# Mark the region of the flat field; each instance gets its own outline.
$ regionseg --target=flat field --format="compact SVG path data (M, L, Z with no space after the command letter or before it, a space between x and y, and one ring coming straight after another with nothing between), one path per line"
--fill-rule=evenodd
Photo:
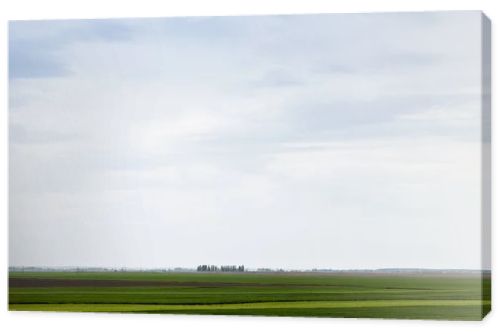
M9 310L20 311L100 312L237 315L322 317L377 318L472 320L480 320L490 309L490 292L491 279L480 275L438 274L362 274L326 273L177 273L111 272L9 272Z

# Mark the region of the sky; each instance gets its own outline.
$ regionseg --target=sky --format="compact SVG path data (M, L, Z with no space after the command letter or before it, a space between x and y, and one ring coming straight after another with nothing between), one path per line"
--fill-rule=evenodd
M10 266L194 267L200 264L243 264L248 267L360 269L385 268L481 268L481 48L481 14L477 11L394 14L327 14L317 15L37 21L12 21L9 25L9 260Z

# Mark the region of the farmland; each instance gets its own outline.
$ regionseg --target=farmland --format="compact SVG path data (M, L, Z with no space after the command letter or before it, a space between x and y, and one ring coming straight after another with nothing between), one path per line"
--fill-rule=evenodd
M231 315L330 317L424 319L480 320L490 308L490 277L482 278L478 275L457 274L391 274L313 273L196 273L115 272L10 272L9 277L9 309L19 311L102 312ZM481 299L481 292L485 291L485 301Z

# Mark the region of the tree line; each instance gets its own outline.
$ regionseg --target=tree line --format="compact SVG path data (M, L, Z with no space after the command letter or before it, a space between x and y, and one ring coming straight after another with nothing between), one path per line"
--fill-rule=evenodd
M219 266L213 265L200 265L196 268L198 272L244 272L245 270L244 265L238 265L240 266L232 265Z

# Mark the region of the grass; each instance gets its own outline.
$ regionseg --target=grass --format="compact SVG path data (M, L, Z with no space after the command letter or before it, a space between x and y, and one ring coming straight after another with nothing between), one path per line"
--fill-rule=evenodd
M481 291L489 291L490 279L478 276L442 275L361 275L268 273L264 274L248 273L141 273L119 272L113 273L27 272L9 274L10 281L31 279L31 287L9 287L9 309L21 311L104 312L209 314L283 316L348 317L364 317L467 320L480 320L490 308L490 296L486 295L483 302ZM54 287L36 287L39 279L58 280ZM93 280L108 281L109 286L92 287ZM70 282L78 282L80 286L72 286ZM86 281L90 282L88 286L81 283ZM136 285L121 286L132 283Z

